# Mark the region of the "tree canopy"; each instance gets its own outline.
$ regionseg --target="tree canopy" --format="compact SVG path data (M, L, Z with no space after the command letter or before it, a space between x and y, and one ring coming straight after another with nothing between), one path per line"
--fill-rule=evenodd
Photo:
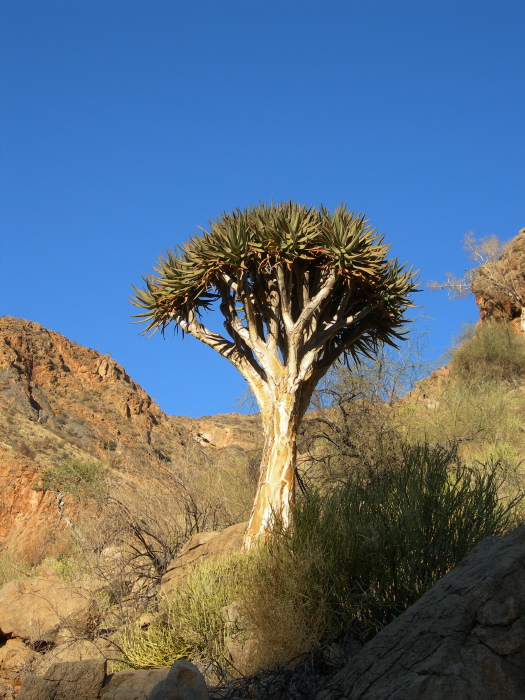
M258 206L226 213L210 224L209 230L194 236L175 252L169 250L159 261L154 274L145 278L146 290L136 289L134 303L145 311L137 316L147 322L147 330L163 329L173 321L185 332L200 331L201 339L215 346L223 355L232 356L236 348L244 353L253 367L257 366L257 346L263 344L278 350L281 360L287 364L292 344L302 341L303 354L318 347L317 368L329 367L340 355L370 354L379 342L393 344L402 337L402 328L406 321L404 312L411 304L410 295L415 289L414 272L387 258L389 247L361 214L356 215L342 204L332 213L325 207L317 208L286 202ZM207 332L200 322L201 312L210 308L218 299L226 320L225 327L231 340L222 342L217 334Z

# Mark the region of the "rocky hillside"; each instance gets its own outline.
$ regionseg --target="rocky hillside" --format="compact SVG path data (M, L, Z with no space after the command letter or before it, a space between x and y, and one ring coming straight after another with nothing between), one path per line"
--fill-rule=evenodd
M2 491L0 506L0 546L16 546L21 549L47 527L56 522L57 513L52 494L35 490L33 486L45 470L70 460L86 462L101 460L122 478L139 482L144 475L144 463L168 464L176 470L195 463L195 468L216 467L231 471L247 469L261 432L257 416L230 414L195 419L167 416L114 359L82 346L33 322L3 316L0 320L0 487Z
M480 320L490 319L503 320L509 322L515 321L518 326L523 316L523 310L525 306L525 227L518 232L518 234L506 246L498 259L480 265L475 274L472 281L472 290L476 297L476 302L480 310Z

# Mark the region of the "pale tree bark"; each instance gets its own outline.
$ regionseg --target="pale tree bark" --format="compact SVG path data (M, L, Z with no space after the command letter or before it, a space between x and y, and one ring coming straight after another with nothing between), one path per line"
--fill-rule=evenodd
M315 289L309 292L306 277L303 287L303 292L294 310L289 292L290 284L289 273L284 266L276 266L276 282L266 284L267 293L255 298L249 286L247 275L234 282L226 275L218 286L222 299L221 309L226 319L225 326L231 340L207 329L194 313L188 320L174 316L181 329L213 348L232 363L243 375L253 392L260 408L264 434L264 442L258 487L245 537L246 548L270 529L273 518L278 518L285 527L289 524L295 496L296 443L298 429L309 404L315 386L337 358L369 329L365 318L377 308L371 302L353 311L350 287L341 294L335 311L327 312L337 279L335 271L331 270L322 273ZM341 328L353 326L357 329L346 343L331 345L331 341ZM241 301L245 318L239 318L236 306Z
M254 540L269 528L273 517L279 517L285 527L289 524L291 508L294 502L295 489L296 441L299 418L295 405L295 397L285 392L280 397L276 396L263 427L264 433L264 444L257 490L245 537L245 547L249 548Z
M290 524L291 510L295 501L295 477L297 450L297 434L301 421L308 406L316 382L312 379L302 383L289 373L284 374L268 399L268 404L263 414L264 445L260 468L259 480L255 498L245 536L245 548L250 548L254 541L271 528L273 518L277 518L286 527Z

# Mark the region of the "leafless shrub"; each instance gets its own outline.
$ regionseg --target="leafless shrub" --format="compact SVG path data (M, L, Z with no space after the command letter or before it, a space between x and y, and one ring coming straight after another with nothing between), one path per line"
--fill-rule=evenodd
M397 408L398 399L413 388L416 382L429 371L428 363L422 359L422 335L414 334L402 351L383 346L374 358L364 361L357 367L350 369L342 365L336 366L321 384L313 396L311 412L307 414L300 437L299 449L303 454L303 460L300 466L299 479L305 489L311 481L320 487L346 482L349 472L359 471L364 474L392 467L399 458L403 435L401 420Z

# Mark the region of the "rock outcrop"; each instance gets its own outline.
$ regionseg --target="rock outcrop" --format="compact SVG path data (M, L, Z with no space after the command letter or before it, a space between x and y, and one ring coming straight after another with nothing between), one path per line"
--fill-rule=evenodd
M506 536L488 538L479 544L465 560L442 579L416 603L367 644L330 683L329 688L320 693L318 700L464 700L491 700L498 698L509 700L523 700L525 693L525 525Z
M497 260L482 265L476 270L472 280L472 290L476 296L476 302L479 307L481 320L490 318L510 322L515 321L519 325L522 315L522 311L525 307L525 228L520 230L517 236L511 240Z
M260 433L259 417L234 414L193 419L166 415L114 359L78 344L35 323L9 317L0 317L0 488L2 495L0 506L0 548L7 547L37 559L42 550L42 540L57 526L57 507L53 494L32 488L45 470L70 460L84 462L99 460L110 466L115 475L136 487L144 476L144 464L155 462L176 468L209 469L211 463L222 469L224 473L242 473L248 469L251 451L257 446Z

